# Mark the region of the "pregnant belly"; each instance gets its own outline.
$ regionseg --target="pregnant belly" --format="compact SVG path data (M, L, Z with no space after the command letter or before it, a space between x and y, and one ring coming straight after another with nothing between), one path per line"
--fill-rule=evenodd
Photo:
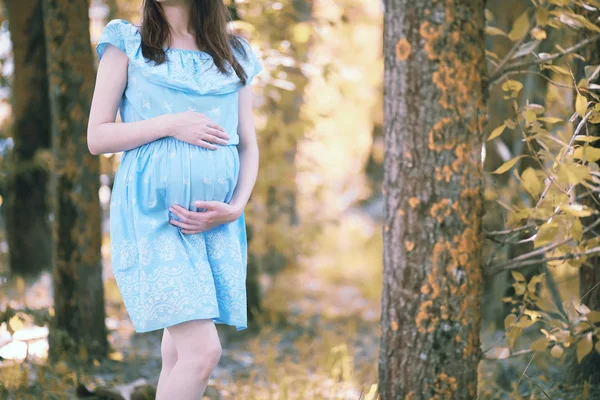
M142 213L165 212L172 204L178 204L191 210L197 210L193 203L198 200L209 200L229 202L235 188L239 174L239 158L236 145L219 146L216 150L210 150L168 137L160 139L124 153L116 175L111 198L111 205L122 204L136 207Z

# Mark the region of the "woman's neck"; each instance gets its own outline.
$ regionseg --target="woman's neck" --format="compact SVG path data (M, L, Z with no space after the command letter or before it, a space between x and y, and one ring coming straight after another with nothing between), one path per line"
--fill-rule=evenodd
M190 30L189 14L190 10L189 0L169 0L171 1L166 1L161 4L169 27L173 36L187 36L194 33Z

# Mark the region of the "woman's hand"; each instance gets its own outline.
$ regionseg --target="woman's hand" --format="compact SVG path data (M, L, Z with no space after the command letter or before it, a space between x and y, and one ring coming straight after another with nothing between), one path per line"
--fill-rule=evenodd
M179 205L174 205L168 209L177 216L180 220L171 219L170 223L182 229L181 232L185 234L194 234L207 231L217 226L237 220L243 212L243 208L234 206L234 205L218 201L197 201L193 204L200 209L206 209L206 211L191 211L184 208Z
M192 111L180 112L172 115L172 119L171 123L170 136L182 141L209 149L214 150L218 148L215 144L222 145L227 145L229 137L223 128L204 115L200 113Z

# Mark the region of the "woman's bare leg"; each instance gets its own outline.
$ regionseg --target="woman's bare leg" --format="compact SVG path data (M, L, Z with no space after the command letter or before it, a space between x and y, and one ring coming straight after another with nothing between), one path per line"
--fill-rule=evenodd
M161 346L161 350L162 366L160 374L157 388L157 392L156 396L160 399L163 395L163 391L166 385L169 376L176 363L177 359L177 352L175 345L171 336L167 329L164 329L162 339Z
M194 320L172 326L167 329L174 344L177 352L177 358L174 366L167 377L165 384L161 387L156 399L161 400L175 399L180 400L198 400L202 398L212 372L218 363L221 355L221 345L216 328L212 320Z

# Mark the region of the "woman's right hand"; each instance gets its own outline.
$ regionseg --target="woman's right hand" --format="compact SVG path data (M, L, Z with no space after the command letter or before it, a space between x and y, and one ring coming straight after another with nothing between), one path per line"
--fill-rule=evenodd
M214 151L219 147L214 144L223 145L227 145L229 137L223 128L204 115L200 113L192 111L187 111L174 114L172 119L171 136L177 139L191 144L200 146Z

